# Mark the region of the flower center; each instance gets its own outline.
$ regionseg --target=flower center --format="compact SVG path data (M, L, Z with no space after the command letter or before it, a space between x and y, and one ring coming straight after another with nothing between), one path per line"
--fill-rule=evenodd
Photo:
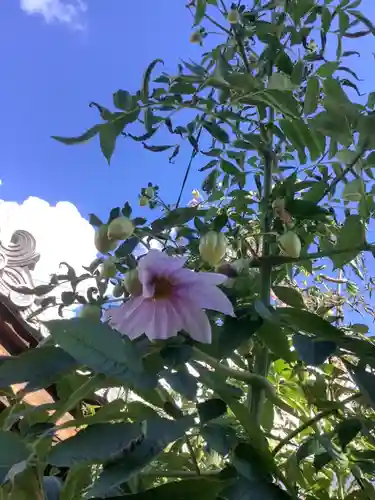
M155 289L154 295L154 299L158 300L159 299L164 299L169 297L172 293L173 286L171 282L167 279L163 277L155 277L153 282Z

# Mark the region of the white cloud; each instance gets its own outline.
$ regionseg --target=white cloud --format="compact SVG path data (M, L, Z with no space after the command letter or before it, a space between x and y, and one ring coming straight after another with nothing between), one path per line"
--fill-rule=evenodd
M75 206L68 202L58 202L54 207L44 200L34 197L30 197L21 204L0 200L0 241L8 241L15 230L20 229L29 231L36 240L37 250L40 254L40 259L33 272L34 285L49 283L50 275L59 272L59 264L64 261L71 265L78 275L85 273L81 266L90 264L96 256L96 249L94 245L94 230L87 220L83 218ZM91 279L83 282L78 291L82 293L90 286L95 285ZM50 310L44 314L42 319L50 319L57 316L57 310ZM63 287L59 286L56 295L60 296ZM63 316L71 316L73 312L69 312ZM65 273L66 269L61 269L61 273Z
M20 6L23 11L30 15L37 14L42 15L47 23L59 22L70 26L75 29L84 29L84 15L87 9L86 3L82 0L20 0Z

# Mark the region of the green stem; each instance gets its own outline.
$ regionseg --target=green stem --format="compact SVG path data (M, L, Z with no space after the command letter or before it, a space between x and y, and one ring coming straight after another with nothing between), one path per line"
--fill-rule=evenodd
M223 26L217 22L210 16L206 14L205 13L205 18L207 19L213 24L220 29L230 36L231 36L231 32Z
M318 422L322 419L336 412L337 407L324 410L318 413L313 417L303 423L289 434L277 444L273 451L273 455L275 455L286 445L299 434L308 428L312 426ZM341 405L345 405L345 404L361 397L361 393L357 393L352 395L340 402Z
M306 254L296 258L284 256L276 255L270 255L266 257L263 256L251 262L251 267L257 268L261 268L264 266L278 266L289 263L293 263L302 262L302 261L319 259L336 255L358 251L358 252L367 251L375 252L375 243L364 243L353 247L343 248L336 248L326 251L321 251L313 253Z
M265 153L264 160L263 197L262 202L262 233L270 233L272 226L272 210L270 203L272 188L272 138L270 139L269 150ZM261 288L260 293L260 298L266 308L270 306L270 296L272 281L272 265L266 262L260 269ZM264 389L257 387L251 387L250 410L255 422L260 425L265 395ZM260 345L257 345L255 352L254 372L263 377L267 377L269 366L269 355L268 348ZM262 257L266 259L269 257L271 252L269 238L265 237L263 239ZM270 121L273 121L273 113L270 113Z
M220 475L221 471L219 470L200 472L200 476L197 475L195 471L180 470L172 471L171 470L165 471L154 471L150 471L144 472L143 471L141 475L145 477L155 477L178 478L184 478L199 479L202 477L214 477Z
M185 442L186 444L193 463L196 473L197 477L201 475L201 473L196 456L195 455L194 449L191 443L189 436L185 436Z

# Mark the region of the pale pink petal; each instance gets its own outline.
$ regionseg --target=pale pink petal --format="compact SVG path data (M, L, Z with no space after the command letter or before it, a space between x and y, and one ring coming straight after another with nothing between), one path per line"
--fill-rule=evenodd
M225 282L228 278L227 276L220 274L216 273L202 272L195 272L191 270L187 269L179 269L174 271L172 275L173 279L176 284L182 283L187 284L193 283L206 285L210 286L214 286L219 285Z
M153 316L149 324L147 329L146 334L150 340L165 340L170 336L167 307L166 306L166 301L162 300L154 302Z
M121 325L121 329L120 331L132 339L148 333L147 332L153 319L154 311L155 304L153 300L144 300L141 306L136 310L135 310L129 315L125 317Z
M196 305L188 301L176 300L173 303L176 310L183 322L183 329L195 340L202 343L211 343L212 340L211 327L210 323L206 314L203 310L196 307Z
M163 275L168 276L172 272L177 269L182 268L186 262L187 258L181 257L171 257L164 253L158 250L151 249L144 257L140 259L138 267L140 281L143 283L143 278L147 278L150 274L154 276L157 275Z
M224 292L215 286L202 286L194 285L192 286L181 287L176 293L179 297L186 298L196 305L197 308L207 309L217 311L230 316L235 316L232 304Z

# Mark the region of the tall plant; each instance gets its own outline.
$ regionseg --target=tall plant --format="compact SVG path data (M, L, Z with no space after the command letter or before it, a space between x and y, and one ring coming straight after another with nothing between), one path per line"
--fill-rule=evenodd
M109 497L147 499L151 497L189 499L374 499L375 345L367 336L367 325L352 322L351 310L373 315L367 300L373 288L364 263L375 247L366 237L374 212L372 172L375 165L375 92L357 99L357 76L350 67L350 58L360 54L345 48L346 40L375 35L375 27L358 9L360 1L277 0L227 4L222 0L193 0L187 7L193 15L191 42L203 45L201 62L182 61L176 74L159 73L162 60L154 60L145 71L141 89L134 94L122 89L113 94L113 110L93 102L102 120L77 138L54 137L64 144L78 144L98 136L102 153L109 163L116 147L132 139L153 153L169 152L169 161L180 162L180 145L189 142L191 153L180 190L166 201L152 183L140 191L140 203L158 209L158 216L150 223L141 218L132 219L130 204L112 210L106 223L92 215L100 257L78 278L70 267L65 275L54 275L48 287L22 291L42 296L64 281L71 283L71 291L64 291L59 301L50 297L39 299L40 307L82 305L81 318L46 322L51 335L43 347L0 363L0 382L10 406L1 414L0 471L3 475L2 498L41 497L43 489L48 497L52 475L62 479L53 485L60 500ZM202 185L207 203L181 204L189 173L204 161L199 171L208 173ZM32 409L22 401L23 393L54 384L58 400L47 408ZM89 402L95 392L120 386L116 399L93 406ZM151 241L158 241L160 249L138 259L133 252L140 242L148 249ZM76 436L54 444L52 437L68 426L80 429ZM98 283L84 296L77 292L78 284L89 277ZM158 131L170 133L169 144L158 145ZM12 394L11 385L27 381L22 393ZM207 323L202 309L214 309ZM74 418L67 423L60 420L69 411ZM187 259L185 271L177 261L178 257ZM145 130L138 136L133 131L133 124ZM186 125L175 124L189 116Z

